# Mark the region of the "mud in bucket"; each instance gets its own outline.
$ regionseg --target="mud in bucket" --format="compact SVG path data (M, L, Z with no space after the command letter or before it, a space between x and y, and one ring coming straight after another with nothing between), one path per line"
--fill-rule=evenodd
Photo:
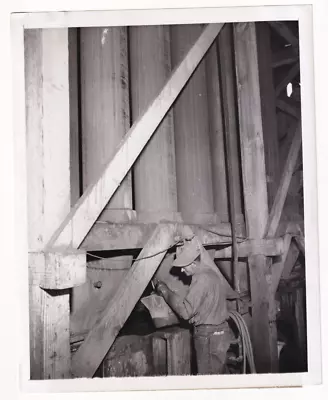
M142 298L141 301L149 311L154 324L156 328L161 328L163 327L175 325L180 322L175 314L165 301L163 297L155 294L151 294L150 296Z

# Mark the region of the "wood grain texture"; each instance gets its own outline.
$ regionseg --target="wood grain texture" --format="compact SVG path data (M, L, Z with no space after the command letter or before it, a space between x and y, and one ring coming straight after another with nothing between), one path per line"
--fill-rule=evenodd
M39 252L29 252L29 268L32 272L33 276L33 285L38 285L43 289L61 290L70 288L81 285L86 281L86 253L82 251L76 251L75 253L67 254L51 252L47 253Z
M70 246L77 248L81 243L105 206L110 199L163 118L170 108L180 92L187 82L208 49L222 28L222 24L212 24L207 26L199 37L173 72L165 85L146 111L135 123L125 137L112 159L108 161L98 179L88 187L78 202L59 227L48 243L47 247L62 247L66 248ZM68 238L70 233L72 237Z
M68 29L25 30L26 122L28 212L28 243L30 252L41 252L56 228L70 210L70 154L69 149L70 127L69 112ZM69 313L69 291L46 291L40 288L37 269L35 264L29 271L30 333L31 379L54 379L70 377ZM68 232L67 242L70 241Z
M276 110L276 97L273 78L271 45L270 26L265 22L256 23L257 46L258 52L259 78L261 103L261 109L263 129L263 134L265 157L266 178L268 197L268 207L271 208L278 188L280 176L280 170L278 132Z
M277 256L282 254L284 250L284 241L280 238L275 239L248 240L239 244L238 245L238 256L242 258L257 254L268 256ZM232 258L232 247L230 246L219 250L215 251L215 258Z
M294 137L285 163L277 193L275 197L274 202L271 209L270 214L265 232L267 237L271 237L275 236L280 220L285 202L292 176L293 175L298 158L301 147L302 138L301 133L301 123L300 121L295 131Z
M261 113L261 107L259 69L256 29L255 23L239 23L234 25L234 34L236 69L238 96L239 124L245 211L245 221L249 239L263 239L268 219L268 201L266 179L265 156L263 133L263 123ZM278 362L276 328L272 313L274 301L273 293L270 292L270 280L269 267L266 256L260 255L255 255L248 258L252 304L252 338L256 368L258 373L276 371Z
M139 248L143 248L150 237L153 231L156 227L156 223L140 224L135 223L129 224L119 224L101 223L97 222L90 231L82 243L80 248L90 252L92 251L111 250L118 250ZM228 223L220 223L222 224L199 226L201 225L189 225L201 241L203 245L226 244L231 244L231 225ZM237 235L242 238L246 237L244 224L238 224ZM183 224L178 225L183 227Z
M72 372L75 377L92 377L120 331L133 309L164 257L168 248L174 243L174 239L175 226L158 225L153 234L141 252L139 256L140 261L136 260L133 265L124 278L115 294L104 310L99 316L98 320L78 350L74 355L72 361Z

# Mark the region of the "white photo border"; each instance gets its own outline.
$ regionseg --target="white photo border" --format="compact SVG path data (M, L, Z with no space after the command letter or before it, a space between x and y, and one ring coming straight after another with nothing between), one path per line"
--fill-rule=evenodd
M139 10L91 11L20 13L12 15L12 44L15 112L14 127L15 153L16 215L19 215L19 229L15 230L16 256L16 264L19 268L19 287L21 311L21 331L24 339L21 350L20 369L20 388L25 392L64 392L185 389L283 387L293 387L321 383L321 360L320 313L318 226L318 206L317 189L314 84L313 22L311 5L287 5L289 6L225 7ZM306 254L307 319L308 339L308 372L300 374L287 374L237 375L213 377L194 376L190 377L118 378L79 379L48 381L29 381L28 281L27 244L26 170L24 55L24 29L43 28L62 28L67 27L174 24L228 22L249 22L271 20L299 20L300 46L303 150Z

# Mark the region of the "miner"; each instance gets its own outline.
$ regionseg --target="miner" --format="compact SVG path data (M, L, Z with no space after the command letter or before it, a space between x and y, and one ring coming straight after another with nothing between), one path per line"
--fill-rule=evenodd
M165 300L172 309L183 319L188 321L193 326L193 337L196 354L198 374L206 375L213 374L221 374L225 372L227 352L230 345L231 335L229 326L227 322L228 312L227 314L226 294L223 284L220 278L213 268L205 263L202 258L200 249L197 244L191 242L184 245L182 252L177 256L172 265L181 269L181 271L192 278L187 294L183 297L177 292L172 291L164 282L158 282L156 287L158 292Z

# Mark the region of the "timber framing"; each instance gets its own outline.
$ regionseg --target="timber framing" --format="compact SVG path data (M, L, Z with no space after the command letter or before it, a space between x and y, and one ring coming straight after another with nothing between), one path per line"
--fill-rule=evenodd
M69 212L69 203L60 206L54 223L59 227L54 233L47 230L41 246L35 236L29 254L29 265L31 272L30 286L37 303L44 303L47 310L35 307L39 326L32 326L32 341L33 362L37 365L42 357L51 366L42 365L38 368L37 378L77 377L92 377L169 249L186 240L196 240L201 247L202 254L218 273L224 279L205 247L212 246L222 247L213 253L215 258L229 259L234 257L247 258L250 272L256 364L259 372L275 372L277 363L275 327L270 318L272 311L273 297L288 262L292 243L304 254L304 236L299 228L293 236L288 225L283 237L276 237L287 192L301 146L301 123L298 124L281 179L271 210L268 206L258 63L255 23L243 23L234 25L234 39L237 75L238 105L246 225L236 224L234 233L230 223L203 226L163 221L158 224L146 224L136 223L114 224L97 221L99 216L175 101L225 24L211 24L206 27L145 112L133 125L119 146L113 158L108 161L101 174L86 190ZM69 346L69 297L66 290L82 283L86 280L86 252L143 249L129 270L114 297L109 300L98 320L72 358L67 354ZM297 39L284 24L269 24L295 48ZM300 111L284 99L277 99L277 107L299 119ZM40 319L43 312L53 312L52 329L40 339L35 332L45 328L48 318ZM56 145L56 163L60 164L63 149L69 141L69 130L66 125L62 143ZM68 36L58 39L65 48L64 61L68 58ZM63 83L68 84L68 75L63 61L61 70ZM38 163L42 161L44 143L38 143ZM229 295L238 297L238 293L224 280ZM51 333L59 337L60 332L65 332L64 336L49 345ZM53 297L46 291L62 290L63 297ZM276 265L272 264L270 257L280 256L282 260ZM43 122L55 125L51 115L46 116ZM44 203L54 204L56 200L48 195ZM30 109L37 108L37 99L31 99ZM290 77L298 73L297 67L292 67ZM53 176L47 176L47 182L51 188ZM104 261L93 262L93 267L101 266ZM65 179L69 182L69 173L65 169ZM68 104L63 104L64 111L68 114ZM46 59L39 62L44 63L52 73ZM279 84L277 92L285 85L285 81ZM57 37L44 36L50 42ZM34 163L31 149L29 163ZM275 268L271 276L268 271L270 267ZM58 172L54 168L50 171L57 176ZM64 315L60 315L61 306L65 310ZM40 190L35 194L42 196L44 192ZM250 78L245 80L245 70ZM52 207L46 212L51 216ZM66 154L65 163L70 158ZM233 243L233 233L237 240ZM56 325L60 321L60 329Z

